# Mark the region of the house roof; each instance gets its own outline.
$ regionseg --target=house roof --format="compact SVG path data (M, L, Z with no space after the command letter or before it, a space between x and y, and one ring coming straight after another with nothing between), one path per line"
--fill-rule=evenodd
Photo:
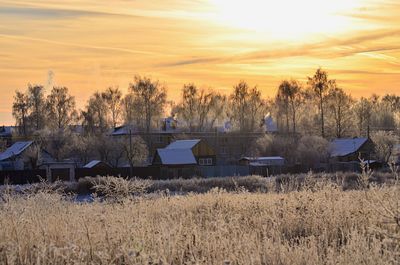
M356 152L360 149L363 144L367 142L368 138L344 138L342 139L336 139L332 141L330 145L331 149L331 157L339 157L348 155Z
M19 155L33 143L33 141L20 141L15 143L7 149L2 153L0 155L0 161L3 161L12 158L13 156L17 156Z
M271 156L269 157L242 157L241 160L260 161L271 160L284 160L284 158L279 156Z
M194 139L192 140L178 140L172 143L165 148L166 149L191 149L197 144L200 142L200 139Z
M85 168L92 168L101 163L103 163L99 160L93 160L91 161L82 167Z
M122 126L116 127L111 134L111 135L115 136L120 135L129 135L130 131L132 132L130 133L134 133L138 132L137 128L135 126L131 125L124 125Z
M251 163L248 164L251 166L283 166L285 162L285 160L283 157L277 156L273 156L269 157L244 157L239 160L247 160Z
M197 164L196 160L191 150L189 149L167 149L163 148L165 149L157 149L157 152L160 158L163 165L190 165Z

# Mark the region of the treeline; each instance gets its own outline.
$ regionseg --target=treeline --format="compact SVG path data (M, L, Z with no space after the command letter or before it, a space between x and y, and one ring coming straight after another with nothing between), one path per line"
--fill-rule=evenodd
M266 114L271 115L278 128L278 134L266 135L255 140L249 137L237 140L244 148L240 154L231 153L230 161L236 161L240 155L281 155L291 164L299 163L311 167L316 164L328 161L330 151L329 139L334 138L360 136L370 136L375 144L376 158L386 163L391 159L393 147L400 139L391 131L396 131L400 126L400 96L396 95L373 96L355 99L348 93L322 69L318 69L315 73L307 78L307 82L303 83L297 80L282 80L274 97L263 98L259 88L242 81L235 85L231 93L226 95L212 89L202 89L193 84L187 84L183 86L180 99L175 102L168 101L166 88L158 81L146 77L136 76L125 94L117 87L112 87L93 93L82 110L77 110L74 98L66 87L54 87L47 93L42 85L29 85L26 91L16 91L13 104L13 115L19 130L15 139L34 139L36 145L27 152L27 161L33 168L40 163L40 150L45 149L57 160L72 159L79 163L84 164L93 159L105 161L115 167L127 164L138 165L150 159L149 146L151 139L137 137L107 137L111 130L120 125L126 124L143 133L162 128L161 119L170 114L178 122L177 126L189 132L214 131L216 126L229 125L231 130L242 132L263 132ZM0 151L6 149L0 140Z
M276 97L270 101L271 110L276 118L281 132L294 133L299 133L303 135L319 135L326 138L338 138L356 136L369 136L372 130L376 131L380 130L393 131L400 126L400 96L393 94L388 94L381 97L374 94L368 98L364 97L357 99L353 98L350 93L345 92L334 79L329 79L326 71L318 69L314 75L308 78L307 84L302 84L296 80L284 81L280 84Z
M123 124L129 124L144 132L150 132L153 128L161 128L160 121L168 109L171 115L179 121L178 126L189 131L211 131L218 125L229 122L233 130L245 132L260 131L264 116L269 112L276 122L280 132L285 134L318 135L326 138L356 136L368 136L371 130L395 130L400 124L400 96L392 94L381 97L374 95L368 98L355 99L334 80L329 78L326 71L319 69L305 83L295 80L285 80L279 85L277 95L272 98L263 98L259 88L242 81L235 85L229 96L212 89L200 89L194 84L187 84L183 86L180 100L176 102L168 101L166 88L157 80L153 80L147 77L136 76L128 89L128 93L124 95L118 87L110 87L102 91L95 92L82 110L77 110L74 97L70 95L67 87L53 87L47 96L42 85L29 85L25 92L17 91L14 97L13 114L21 136L28 136L39 130L45 129L60 130L73 125L83 125L86 134L100 134Z

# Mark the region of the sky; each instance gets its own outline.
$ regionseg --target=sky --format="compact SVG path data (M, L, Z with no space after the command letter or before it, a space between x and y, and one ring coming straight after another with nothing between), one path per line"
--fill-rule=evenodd
M83 108L91 93L112 86L119 86L124 92L135 75L145 75L161 81L168 89L169 99L178 101L183 84L191 82L202 88L211 88L228 94L234 85L243 79L253 86L257 85L265 96L273 96L282 80L292 78L305 82L307 77L312 75L319 66L328 71L330 78L337 80L339 86L356 97L390 93L400 94L400 0L282 0L278 1L266 0L101 0L71 0L67 1L47 0L26 1L14 0L0 0L0 124L14 124L11 108L15 90L25 90L28 84L44 84L48 93L53 85L67 86L76 99L78 108Z

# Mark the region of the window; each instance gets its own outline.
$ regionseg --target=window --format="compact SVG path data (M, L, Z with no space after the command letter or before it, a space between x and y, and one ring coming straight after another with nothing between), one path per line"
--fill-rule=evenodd
M211 158L200 158L199 161L199 165L208 166L212 165L213 163L213 159Z

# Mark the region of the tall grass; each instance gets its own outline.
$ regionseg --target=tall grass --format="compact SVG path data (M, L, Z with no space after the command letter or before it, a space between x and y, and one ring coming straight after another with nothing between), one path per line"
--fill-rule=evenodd
M311 184L320 185L327 182L332 182L338 185L344 190L360 189L359 174L355 173L309 173L307 174L295 174L279 175L275 177L268 178L257 176L231 177L198 178L184 179L156 180L146 180L146 192L151 193L159 191L168 191L175 194L196 193L205 193L215 188L223 189L227 191L236 191L239 189L244 189L251 192L262 192L289 191L302 189L304 185L310 188ZM95 185L104 183L108 181L108 177L99 177L95 178L88 177L80 179L78 183L72 183L65 186L65 191L81 194L88 194L96 191ZM377 173L373 172L368 181L378 184L393 184L395 177L393 173ZM139 179L133 179L134 185L142 185Z
M238 187L233 193L217 187L203 194L190 193L184 196L161 195L150 198L146 196L133 197L111 202L75 203L56 193L39 191L22 196L4 192L0 206L0 264L210 264L400 264L400 229L399 216L400 192L398 182L390 186L371 185L359 190L343 191L342 187L333 182L319 182L309 174L301 187L289 191L283 183L280 192L248 192Z

